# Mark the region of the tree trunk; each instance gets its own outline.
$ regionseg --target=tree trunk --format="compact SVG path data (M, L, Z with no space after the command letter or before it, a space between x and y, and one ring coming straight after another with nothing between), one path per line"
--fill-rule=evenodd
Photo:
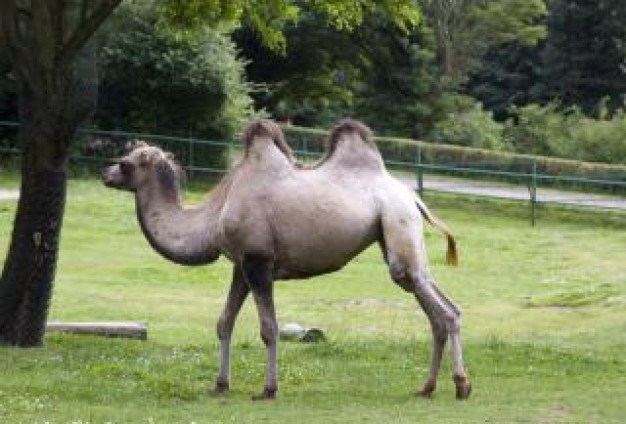
M21 144L26 147L22 160L22 179L20 197L15 218L11 242L0 282L0 343L25 347L41 345L43 339L55 273L66 194L67 166L67 136L73 137L73 131L64 131L58 132L54 131L55 123L49 119L37 124L25 124L20 129Z
M22 150L21 189L9 250L0 281L0 344L26 347L42 345L55 274L66 194L67 166L70 146L80 123L95 109L95 90L85 77L73 67L64 70L49 72L45 91L36 90L24 79L18 78L20 127L18 140ZM91 53L86 60L94 60Z

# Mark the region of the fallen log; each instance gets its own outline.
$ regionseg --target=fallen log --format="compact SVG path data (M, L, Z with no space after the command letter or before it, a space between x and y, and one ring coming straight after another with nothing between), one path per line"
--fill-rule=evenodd
M110 337L114 337L127 338L141 340L147 340L147 323L135 322L71 322L49 321L46 326L46 332L59 332L75 334L83 334Z

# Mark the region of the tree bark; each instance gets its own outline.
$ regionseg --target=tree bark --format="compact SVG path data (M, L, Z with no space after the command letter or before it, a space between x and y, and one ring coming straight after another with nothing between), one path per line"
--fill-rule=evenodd
M42 343L55 273L66 192L66 171L62 169L30 172L23 176L21 191L10 247L0 283L0 343L25 347L36 346Z
M68 146L74 135L75 127L49 112L43 107L27 100L30 96L21 89L20 98L20 108L21 124L18 138L23 149L20 197L16 213L10 246L0 282L0 343L25 347L36 346L42 343L55 274L66 194ZM62 92L53 97L62 102Z

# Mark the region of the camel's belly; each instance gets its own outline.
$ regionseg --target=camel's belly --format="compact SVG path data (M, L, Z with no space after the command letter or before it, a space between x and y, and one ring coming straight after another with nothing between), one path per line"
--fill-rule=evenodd
M320 231L312 228L299 238L287 241L283 243L279 239L276 248L276 255L275 278L279 279L306 278L339 270L362 251L378 239L378 233L375 228L365 229L359 233L344 232L340 230L334 231Z

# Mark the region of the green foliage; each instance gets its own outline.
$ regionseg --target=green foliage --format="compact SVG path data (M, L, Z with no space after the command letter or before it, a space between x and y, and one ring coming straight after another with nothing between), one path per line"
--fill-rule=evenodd
M355 89L354 112L380 134L421 137L431 129L434 122L442 118L448 109L444 106L445 96L438 96L437 67L435 53L435 42L432 30L426 25L421 26L408 35L392 29L383 23L373 20L368 22L355 32L355 39L362 52L363 61L360 70L361 79Z
M492 112L483 110L481 103L474 103L470 108L454 113L450 113L445 120L436 123L428 138L431 142L449 144L495 150L503 150L508 147L503 143L503 137L504 125L494 121Z
M432 34L427 27L422 27L409 34L396 27L393 20L377 9L364 16L362 25L349 31L319 24L323 20L318 13L303 13L297 25L287 25L284 31L287 41L284 56L266 47L250 27L243 27L235 33L239 47L250 62L247 68L248 79L267 88L255 94L256 105L265 109L276 118L308 126L328 126L347 114L355 114L366 119L377 131L410 134L433 121L434 108L427 104L432 97L435 65L432 49Z
M623 45L626 38L626 2L619 0L590 1L586 0L550 0L551 13L548 22L548 37L543 53L544 63L545 85L550 98L559 100L565 107L576 105L587 115L594 115L602 98L607 98L609 110L613 111L624 106L623 94L626 87L626 74L624 67L626 52Z
M601 118L596 119L585 116L580 109L573 107L564 112L559 111L560 107L555 103L550 103L545 106L541 106L534 104L512 109L516 119L508 122L505 132L506 136L519 152L548 155L579 160L620 164L626 163L626 143L624 143L624 134L626 130L626 114L620 110L610 117L606 112Z
M550 155L554 153L552 146L565 144L570 140L571 134L567 116L559 111L557 103L550 103L545 106L541 106L537 104L532 104L517 108L512 108L512 112L516 119L507 122L506 136L514 146L515 150L521 153L544 155Z
M287 44L283 33L284 25L297 23L302 15L313 13L322 17L323 22L339 30L353 30L362 23L369 13L381 13L397 27L405 31L417 25L420 21L421 15L420 10L414 1L406 0L385 0L381 1L367 0L356 1L334 0L329 1L307 0L292 2L276 0L257 2L245 0L228 1L206 0L195 0L183 2L176 0L165 0L161 7L167 22L180 26L213 24L220 21L233 22L244 22L257 32L266 46L273 50L284 51Z
M524 106L534 102L545 104L549 100L548 91L543 82L542 70L541 47L534 45L524 45L518 42L511 42L492 48L484 55L478 68L471 73L470 78L462 90L482 103L486 109L493 111L496 120L503 122L509 117L513 106Z
M612 118L596 119L584 116L579 112L569 119L570 123L569 128L570 139L559 144L551 143L555 155L580 160L620 164L626 164L626 143L624 139L626 132L626 114L620 109Z
M455 89L466 80L470 72L477 68L483 55L490 49L505 43L516 41L526 45L537 43L545 34L545 27L541 19L547 14L546 6L543 0L477 0L459 1L437 0L421 0L437 39L437 54L441 70L442 84L448 89Z
M251 82L261 88L253 93L257 107L268 111L274 118L285 121L292 121L302 125L330 125L341 111L351 107L354 85L358 71L355 65L358 60L358 51L351 42L349 34L321 25L314 15L308 14L303 16L297 25L289 25L284 32L288 40L284 55L267 48L250 27L242 27L234 33L234 37L243 54L249 62L246 67L247 76Z
M104 37L104 44L99 54L102 79L100 93L101 103L96 120L106 129L132 129L138 131L209 138L229 138L251 114L251 106L247 86L243 81L243 64L238 60L233 46L226 35L210 30L179 33L160 27L152 10L133 5L121 11L113 27Z
M470 19L474 21L472 35L478 39L472 41L478 43L489 43L493 46L500 44L516 41L523 45L534 45L546 36L546 26L541 22L548 12L545 2L541 0L496 0L484 1L480 0L468 2L473 3L470 9Z

